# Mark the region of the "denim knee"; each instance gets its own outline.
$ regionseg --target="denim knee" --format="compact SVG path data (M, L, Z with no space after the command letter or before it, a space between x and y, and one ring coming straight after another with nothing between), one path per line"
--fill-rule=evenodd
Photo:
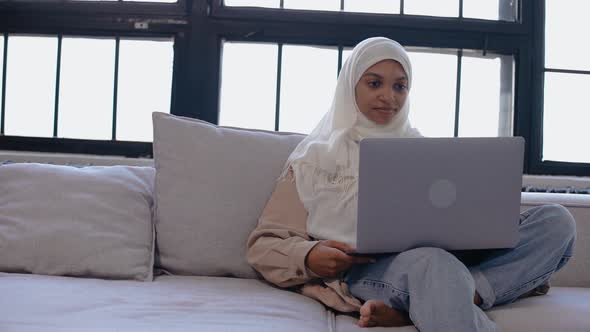
M573 240L576 236L576 225L574 217L571 214L565 207L559 204L548 204L542 206L539 212L549 220L552 220L544 224L543 228L543 232L549 240L554 241L559 244L563 244Z
M432 260L443 260L451 258L454 258L454 256L448 252L442 249L433 247L419 247L402 252L398 255L398 259L408 260L409 261L416 262Z
M421 273L431 273L438 274L443 273L446 271L455 271L468 273L467 269L455 256L443 249L432 247L422 247L413 249L403 252L398 255L398 261L404 262L408 267L408 272Z

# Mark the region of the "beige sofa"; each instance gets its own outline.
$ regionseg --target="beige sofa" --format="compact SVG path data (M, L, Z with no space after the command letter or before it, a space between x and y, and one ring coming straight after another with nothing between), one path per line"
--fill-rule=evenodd
M223 250L204 250L191 254L203 258L190 263L192 268L204 272L162 273L159 269L151 282L146 275L143 282L126 278L93 278L93 266L84 266L88 274L75 277L26 273L0 272L0 331L232 331L361 331L353 317L332 312L319 303L302 295L276 288L255 277L246 274L239 278L226 267L235 264L238 255L223 257ZM574 259L552 279L552 287L548 295L524 299L510 305L494 308L488 312L490 318L497 322L503 331L590 331L590 195L574 194L522 193L522 209L546 203L559 203L567 207L576 218L578 236ZM14 162L47 162L85 164L132 164L150 167L153 161L9 153L0 154L0 160L10 160ZM539 185L590 187L590 178L558 178L524 176L524 184ZM167 256L155 251L155 267L180 265L180 258L169 252ZM220 225L217 219L211 229L199 229L205 235L200 241L214 240L214 227L226 227L240 233L239 225ZM251 214L257 214L272 189L271 181L257 189L265 192ZM166 185L158 182L158 172L166 170L166 165L156 162L156 197L167 194L157 190L159 184L162 191ZM206 158L215 165L216 158L228 158L227 150L216 157L201 150L198 158ZM270 158L277 158L278 171L294 142L279 156L269 151ZM5 250L6 224L0 219L0 250ZM224 129L212 128L216 136L214 141L227 140L229 134ZM416 331L414 327L398 328L374 328L370 331ZM247 182L257 170L246 170L242 164L243 174L235 174ZM223 188L204 188L215 200ZM253 202L257 199L253 188L247 192ZM171 159L189 166L177 154ZM193 184L196 178L188 176L182 181ZM247 149L247 139L241 138L241 149ZM177 236L177 246L190 245L185 243ZM0 218L4 207L0 191ZM160 236L157 221L155 238ZM206 248L213 248L216 242L210 242ZM196 196L187 201L192 202L203 196ZM185 233L192 231L178 226ZM224 148L216 145L215 152ZM246 230L251 229L254 224L248 224ZM70 248L74 253L81 248ZM164 147L158 143L154 149ZM174 209L191 208L195 207L187 206ZM53 250L50 245L45 251ZM0 177L3 171L0 165Z

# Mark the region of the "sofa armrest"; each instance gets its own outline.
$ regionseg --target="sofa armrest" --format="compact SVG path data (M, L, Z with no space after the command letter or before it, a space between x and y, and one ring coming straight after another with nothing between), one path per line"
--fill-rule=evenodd
M574 217L576 221L577 238L573 256L569 263L561 270L554 275L551 281L552 285L559 286L584 287L590 287L590 195L579 194L539 193L527 192L523 192L521 198L521 210L525 210L535 206L554 203L562 205L567 208Z

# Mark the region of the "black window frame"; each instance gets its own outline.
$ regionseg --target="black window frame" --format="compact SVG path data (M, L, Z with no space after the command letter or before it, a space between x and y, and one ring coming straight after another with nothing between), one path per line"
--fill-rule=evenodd
M76 3L60 0L39 2L30 0L0 1L0 33L19 33L138 36L160 36L174 34L175 48L171 114L197 118L216 124L219 119L219 106L222 41L267 42L291 44L351 47L365 38L377 35L393 38L405 46L477 50L514 56L514 107L513 134L526 139L524 172L528 174L590 175L590 164L564 162L542 161L543 80L544 76L544 1L520 0L516 22L463 18L432 17L398 14L378 14L243 7L225 7L222 0L181 0L177 3L97 2ZM0 136L0 150L17 150L138 156L151 156L151 143L78 140L54 138L32 138ZM134 22L150 22L149 29L139 30L134 28Z

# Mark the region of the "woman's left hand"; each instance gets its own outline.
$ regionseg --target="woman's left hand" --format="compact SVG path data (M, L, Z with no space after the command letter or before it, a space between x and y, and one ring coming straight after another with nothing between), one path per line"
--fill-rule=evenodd
M341 273L350 269L355 264L363 264L372 263L376 261L374 258L368 257L357 257L346 254L345 251L354 251L354 249L344 243L330 240L325 240L320 242L312 248L306 257L305 263L308 269L320 276L328 278L333 278L338 277Z

